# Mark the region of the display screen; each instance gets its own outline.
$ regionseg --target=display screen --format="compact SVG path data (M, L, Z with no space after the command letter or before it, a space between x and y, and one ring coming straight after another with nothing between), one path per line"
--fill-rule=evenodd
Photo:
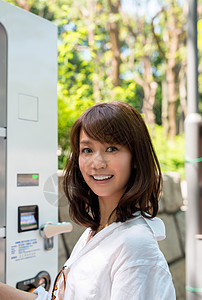
M37 227L37 222L35 217L33 213L32 214L28 213L25 213L20 216L20 222L22 230L23 228L28 229Z
M34 205L30 206L24 206L18 207L18 232L19 232L38 229L38 207L37 205Z
M39 184L39 174L37 173L32 173L30 174L17 174L17 185L18 187L31 186L38 186Z

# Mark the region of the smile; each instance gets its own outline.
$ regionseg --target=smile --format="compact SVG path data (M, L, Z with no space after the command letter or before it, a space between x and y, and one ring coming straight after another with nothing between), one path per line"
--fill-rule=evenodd
M93 179L97 181L101 181L110 179L114 176L113 175L105 176L102 175L98 176L99 175L95 176L92 175Z

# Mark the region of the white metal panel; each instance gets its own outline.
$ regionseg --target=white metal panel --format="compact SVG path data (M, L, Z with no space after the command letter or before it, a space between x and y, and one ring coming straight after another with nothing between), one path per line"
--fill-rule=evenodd
M6 29L8 41L7 68L7 212L6 235L6 282L11 285L15 286L17 281L33 277L41 270L45 270L49 272L53 280L57 271L57 239L54 237L54 248L48 252L43 250L43 240L39 235L39 230L17 233L17 212L18 206L27 205L39 205L39 225L49 221L56 222L58 217L58 212L57 208L46 201L43 192L43 187L47 179L57 172L57 81L57 27L53 24L28 12L22 10L5 2L0 1L0 21ZM39 186L29 187L17 187L17 173L39 173ZM16 242L26 243L30 245L30 241L35 241L33 253L33 257L28 253L18 254L17 258L13 258ZM31 116L26 118L20 118L18 113L28 116L27 103L22 103L19 110L19 100L22 95L28 95L22 102L31 99L37 99L37 112L31 112ZM36 102L32 101L32 109Z
M7 82L7 36L5 28L0 21L0 127L5 127L6 125L6 104Z
M196 238L196 263L197 261L196 268L196 286L197 288L201 288L202 286L202 278L201 274L202 270L202 235L197 235Z

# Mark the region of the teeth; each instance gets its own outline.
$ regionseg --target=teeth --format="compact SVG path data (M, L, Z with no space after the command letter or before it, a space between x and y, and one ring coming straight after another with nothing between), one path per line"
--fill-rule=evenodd
M105 180L110 178L113 176L94 176L92 177L96 180Z

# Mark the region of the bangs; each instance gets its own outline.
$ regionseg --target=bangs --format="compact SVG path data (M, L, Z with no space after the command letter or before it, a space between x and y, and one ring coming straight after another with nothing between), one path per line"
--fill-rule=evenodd
M123 116L123 112L119 111L115 110L111 107L102 105L104 106L96 106L88 112L87 113L82 120L81 127L84 131L89 137L102 143L113 144L128 145L128 128L127 131L124 125L123 127ZM124 122L127 127L129 125Z

